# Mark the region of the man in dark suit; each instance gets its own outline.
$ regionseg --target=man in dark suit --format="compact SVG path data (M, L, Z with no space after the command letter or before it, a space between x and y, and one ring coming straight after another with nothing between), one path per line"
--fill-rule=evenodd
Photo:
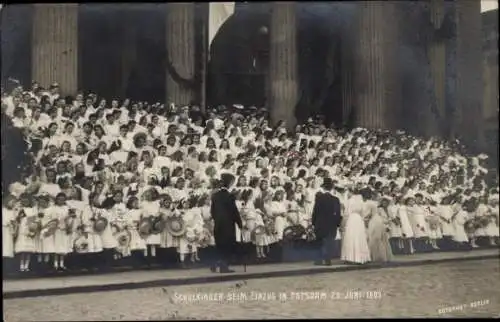
M323 185L324 192L319 192L316 196L312 217L312 222L317 240L321 242L321 248L319 260L315 262L315 265L325 265L330 266L332 263L334 241L336 236L337 230L341 223L341 207L339 199L332 194L333 184L332 179L325 177Z
M221 188L212 195L211 208L211 215L214 221L214 234L216 247L218 255L218 261L211 266L211 271L216 272L218 266L220 273L230 273L235 271L230 270L228 266L228 261L237 251L236 232L235 228L236 224L241 230L242 226L242 221L238 210L236 204L234 196L227 189L234 183L235 177L229 174L221 174Z

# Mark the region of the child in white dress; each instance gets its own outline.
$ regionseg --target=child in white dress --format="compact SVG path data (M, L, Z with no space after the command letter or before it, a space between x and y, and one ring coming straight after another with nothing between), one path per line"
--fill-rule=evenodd
M161 233L161 248L175 248L179 247L179 238L174 236L166 229ZM163 219L166 220L174 215L173 205L170 197L166 197L161 200L160 207L160 213Z
M128 229L130 233L130 248L131 252L137 252L144 253L146 256L147 247L145 239L139 233L138 229L141 218L142 211L139 207L139 201L137 197L129 197L127 204L127 208L128 214L126 217Z
M468 235L465 230L464 225L468 219L468 214L466 210L466 205L464 204L462 208L455 214L452 221L454 226L454 234L452 238L455 242L460 243L468 243L469 239Z
M192 263L199 261L198 252L198 242L203 232L203 219L199 208L194 206L197 204L195 199L191 200L192 201L184 200L180 203L180 205L183 211L182 217L185 223L186 227L186 231L185 235L180 237L179 242L179 246L177 250L179 254L181 265L183 265L185 260L185 255L191 255L190 259Z
M277 190L274 195L273 200L271 204L271 210L270 208L272 218L274 222L274 226L276 239L277 243L283 239L283 233L285 229L286 229L288 225L286 217L287 213L287 206L284 200L284 190Z
M402 240L404 241L408 241L409 248L410 250L410 254L413 254L415 251L413 243L414 235L415 237L412 226L408 217L407 204L403 205L399 206L398 214L402 235ZM408 200L407 198L406 203L408 203L409 199Z
M429 227L428 234L429 240L431 245L433 249L439 249L437 244L437 240L442 238L441 227L436 205L432 203L425 208L426 214L426 219Z
M453 214L453 209L450 203L450 199L446 197L442 199L441 205L438 206L437 211L438 214L441 222L441 226L442 234L445 239L450 238L454 235L454 228L452 220Z
M68 253L72 252L73 248L73 232L76 227L76 214L66 205L66 195L63 193L59 193L56 198L54 206L51 208L52 216L59 220L58 227L54 235L55 251L54 269L59 270L66 270L65 263L65 259Z
M14 240L17 233L18 224L17 219L16 206L16 199L11 196L4 199L4 207L2 207L2 246L3 258L14 258Z
M160 205L158 201L154 200L150 192L148 191L144 193L145 200L141 203L142 213L143 218L150 217L153 222L159 218L160 214ZM149 234L146 238L146 243L149 249L149 257L156 257L156 252L157 248L161 243L161 233L156 233L154 234Z
M113 236L117 239L117 243L116 252L114 258L116 260L125 257L129 257L131 254L130 244L130 240L126 243L120 240L120 236L124 233L130 234L127 217L128 217L128 210L126 206L123 202L119 202L114 205L110 211L111 220L110 223L113 230ZM115 198L122 198L122 193L119 192L115 194Z
M20 201L20 209L18 210L19 223L19 227L17 239L15 241L14 247L15 253L21 255L20 266L20 271L25 272L30 271L30 263L32 254L36 251L36 244L35 240L39 232L40 222L35 209L33 206L33 201L31 197L27 195L22 195L19 197Z
M51 212L50 201L48 195L46 196L38 196L38 215L41 220L42 229L40 233L39 238L38 252L40 257L43 256L43 263L48 264L50 260L51 255L54 255L55 251L55 234L48 234L47 225L51 222L58 219L54 217L52 210ZM41 261L39 257L39 263Z

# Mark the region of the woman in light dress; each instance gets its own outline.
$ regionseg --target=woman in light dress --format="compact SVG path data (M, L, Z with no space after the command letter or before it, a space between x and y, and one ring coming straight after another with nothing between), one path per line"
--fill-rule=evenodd
M453 240L454 241L461 244L470 242L469 241L469 237L465 230L465 229L464 225L469 218L468 214L466 210L467 206L465 202L462 206L454 216L452 220L454 228L454 234L452 238Z
M346 208L344 221L343 236L341 250L341 260L351 263L362 264L369 262L371 260L369 247L367 241L367 235L365 225L365 203L368 198L367 193L363 191L364 197L360 194L355 194L348 199Z
M494 246L496 237L499 235L499 230L496 224L495 219L495 215L492 211L492 208L488 204L487 198L483 197L478 201L480 202L476 210L476 218L480 218L482 220L488 222L480 228L475 231L480 232L477 236L482 236L489 239L489 246Z
M387 212L390 220L389 225L389 230L390 238L394 240L395 246L400 251L404 249L404 241L402 237L402 232L401 221L398 215L400 205L396 204L394 200L389 199L387 200L391 200L387 208Z
M445 243L453 237L454 233L454 227L452 219L454 214L453 209L450 203L450 197L446 197L442 199L441 204L437 208L437 213L440 219L442 235Z
M16 200L13 196L9 196L4 199L4 205L2 208L2 250L3 258L14 258L14 243L15 237L17 233L17 225L18 227L17 218L18 212L16 209Z
M425 221L426 215L425 210L422 204L421 205L422 200L421 195L418 194L413 198L408 199L407 208L408 217L410 221L412 227L413 233L417 243L417 250L423 248L428 239L428 232L426 220Z
M275 237L277 242L283 240L283 235L284 231L288 224L286 219L287 211L286 203L284 201L284 190L277 190L274 194L273 201L270 203L271 209L267 210L271 212L271 217L274 222Z
M392 260L393 256L389 240L390 236L389 232L390 222L390 217L388 211L388 209L390 202L388 198L382 198L376 212L375 210L370 217L367 231L368 237L368 243L370 251L371 260L375 262L388 262Z
M29 230L30 222L35 222L39 220L35 209L33 206L34 202L30 196L22 194L19 198L20 200L20 207L18 211L19 221L19 228L17 237L14 244L14 249L16 254L20 254L21 258L20 263L20 271L25 272L30 271L30 263L32 255L36 250L36 245L35 238L38 236Z
M405 204L400 205L398 210L399 224L400 222L402 240L408 242L410 254L413 254L415 251L413 243L414 239L414 234L412 226L409 218L408 211L408 204L414 199L410 197L405 200Z

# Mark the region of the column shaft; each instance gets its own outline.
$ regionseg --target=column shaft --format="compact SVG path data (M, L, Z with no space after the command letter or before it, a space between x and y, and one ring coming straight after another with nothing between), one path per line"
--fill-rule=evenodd
M357 33L355 49L354 78L356 117L356 126L371 128L388 128L392 126L395 110L398 106L399 88L396 76L396 60L397 28L388 17L392 17L395 12L395 4L388 2L360 2L357 20Z
M457 123L459 131L465 142L472 147L481 147L482 143L482 100L483 96L482 85L482 33L481 4L477 1L455 1L456 43L456 95Z
M288 126L294 126L296 122L295 115L295 109L298 99L298 69L297 46L296 15L295 3L291 2L273 2L271 12L270 37L270 67L269 72L270 98L269 98L271 121L275 124L281 120L286 121Z
M195 3L167 3L166 33L167 58L170 61L180 77L184 79L192 80L195 74ZM179 105L186 105L191 103L196 97L196 89L176 80L167 71L167 102Z
M47 87L54 82L58 82L61 88L63 94L73 95L78 89L78 4L35 4L34 9L32 43L33 43L32 54L32 79L39 82L42 86Z
M433 42L429 47L429 54L431 71L436 99L437 108L441 116L445 118L446 112L445 107L446 85L446 44L443 40L439 42ZM430 4L430 18L436 30L441 26L444 18L445 12L444 0L432 0Z
M353 41L352 36L353 32L345 32L343 35L341 45L341 58L342 62L341 67L341 74L342 80L341 84L342 88L342 121L344 125L347 125L351 119L351 115L354 103L353 78L353 61L352 57L353 53L352 46Z

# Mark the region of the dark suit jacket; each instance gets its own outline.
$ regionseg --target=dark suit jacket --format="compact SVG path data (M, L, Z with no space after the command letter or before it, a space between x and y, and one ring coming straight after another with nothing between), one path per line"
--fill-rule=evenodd
M312 217L312 223L314 227L315 233L317 238L320 239L332 234L335 235L338 227L340 226L342 218L341 215L341 207L339 199L329 193L325 193L319 192L316 196Z
M242 228L242 221L238 210L236 204L234 196L226 189L221 189L212 195L211 210L211 215L214 221L214 235L216 247L221 250L230 252L236 243L235 223L240 228Z

